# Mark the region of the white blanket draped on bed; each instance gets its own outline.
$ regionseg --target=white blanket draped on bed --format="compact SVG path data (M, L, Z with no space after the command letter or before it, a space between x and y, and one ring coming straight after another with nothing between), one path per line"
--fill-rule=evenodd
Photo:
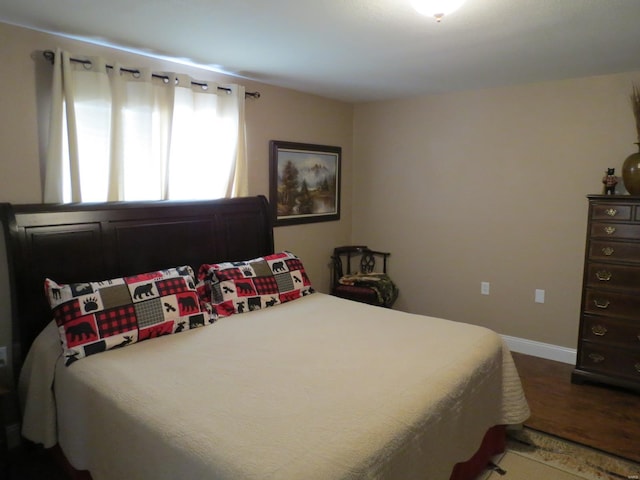
M57 406L57 439L54 405L46 394L54 369L32 351L22 378L26 405L23 432L28 439L50 446L58 442L74 467L91 471L94 479L272 479L447 479L455 463L468 459L478 446L486 430L493 425L522 423L530 414L511 355L499 336L485 328L364 305L318 293L275 307L225 318L210 326L148 341L85 358L67 367L57 362L54 387ZM46 379L26 385L38 370ZM48 349L55 358L60 350Z

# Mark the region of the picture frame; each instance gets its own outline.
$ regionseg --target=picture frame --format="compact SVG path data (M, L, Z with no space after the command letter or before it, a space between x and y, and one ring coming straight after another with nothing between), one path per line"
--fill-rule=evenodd
M270 179L269 188L270 202L275 226L291 225L340 220L341 155L342 147L270 140Z

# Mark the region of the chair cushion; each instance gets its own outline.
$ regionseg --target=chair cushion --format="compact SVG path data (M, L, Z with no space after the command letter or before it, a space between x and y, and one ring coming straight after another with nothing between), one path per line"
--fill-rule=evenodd
M371 301L363 300L359 300L369 303L391 307L397 298L399 291L397 287L387 274L383 273L375 273L359 274L345 275L339 279L339 284L333 290L338 292L342 291L344 296L351 295L355 297L368 299L372 294L375 300Z
M339 285L334 288L333 294L339 297L366 303L377 305L379 304L377 293L372 288L359 286L347 285Z

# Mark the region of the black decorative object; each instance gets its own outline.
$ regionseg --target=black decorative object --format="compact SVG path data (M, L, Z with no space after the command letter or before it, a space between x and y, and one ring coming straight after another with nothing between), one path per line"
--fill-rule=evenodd
M615 174L615 168L608 168L605 175L602 180L604 187L604 194L611 195L616 195L616 186L618 182L618 178Z

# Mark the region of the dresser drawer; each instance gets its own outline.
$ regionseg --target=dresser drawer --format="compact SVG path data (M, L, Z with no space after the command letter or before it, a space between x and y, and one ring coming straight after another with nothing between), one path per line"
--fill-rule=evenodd
M632 219L632 214L633 206L629 205L594 204L592 208L591 217L594 220L614 220L627 221Z
M640 352L640 322L619 320L606 317L594 317L587 315L582 318L581 331L581 339L596 343L612 345L614 344L625 348L636 349Z
M640 264L640 243L618 242L599 241L594 240L589 243L588 256L590 260L609 261L635 263Z
M583 312L591 314L605 316L634 319L640 322L640 317L638 313L640 310L640 295L635 294L625 294L599 289L595 289L587 288L584 297Z
M592 238L598 238L627 239L636 239L640 238L640 224L614 223L595 222L591 224L590 233Z
M613 288L632 289L637 290L640 294L640 266L632 266L601 263L589 263L586 274L586 283L588 287L603 288Z
M629 351L600 345L587 342L583 342L581 352L578 361L578 367L582 369L604 374L631 379L636 381L640 381L640 352Z

